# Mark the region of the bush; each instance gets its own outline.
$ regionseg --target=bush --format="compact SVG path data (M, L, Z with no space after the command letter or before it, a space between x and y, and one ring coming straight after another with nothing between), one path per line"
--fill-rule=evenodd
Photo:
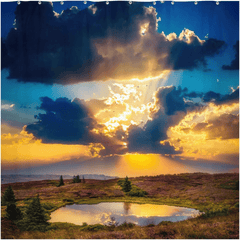
M63 199L64 202L70 203L74 203L74 200L72 199Z
M136 225L134 223L130 223L124 222L124 223L118 226L118 229L122 230L132 228Z
M208 218L218 216L224 216L228 215L229 211L229 209L227 208L216 208L212 209L208 210L210 209L208 209L203 212L205 213L201 215L201 217L206 218Z
M122 187L123 187L124 181L124 179L120 179L122 180L118 180L117 184Z
M239 208L239 202L238 202L234 204L234 208Z
M86 231L97 231L102 230L106 228L106 226L99 224L96 224L92 225L84 225L84 228L81 230Z
M54 204L50 203L43 203L42 206L44 209L49 211L56 208L56 206Z
M130 192L127 193L128 196L139 197L143 197L147 195L147 192L141 189L136 186L133 186Z

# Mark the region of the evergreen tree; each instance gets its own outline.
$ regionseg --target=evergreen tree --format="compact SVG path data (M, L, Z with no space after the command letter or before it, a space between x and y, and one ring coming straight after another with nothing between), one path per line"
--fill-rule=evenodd
M73 183L76 183L76 178L74 174L73 179Z
M76 176L74 176L73 179L73 183L77 183L81 182L80 176L78 175Z
M81 176L77 175L76 180L77 183L80 183L81 181L80 177Z
M23 221L23 223L22 225L25 230L28 230L33 231L31 230L45 231L47 226L50 224L47 221L48 219L41 205L40 200L38 195L36 198L33 198L32 202L29 204L25 213L26 213L26 215Z
M64 185L64 183L62 175L61 174L60 179L58 186L59 187L63 185Z
M83 175L83 180L82 178L83 183L85 183L85 179Z
M14 193L11 186L8 186L8 187L4 193L4 195L2 197L2 202L1 200L2 204L0 204L4 206L7 205L9 203L15 203L16 201Z
M21 211L18 207L17 208L15 203L9 203L7 206L6 212L7 214L7 218L13 221L19 220L22 219L22 213Z
M127 175L123 183L123 187L122 188L124 192L128 192L131 191L132 188L131 183L128 179Z

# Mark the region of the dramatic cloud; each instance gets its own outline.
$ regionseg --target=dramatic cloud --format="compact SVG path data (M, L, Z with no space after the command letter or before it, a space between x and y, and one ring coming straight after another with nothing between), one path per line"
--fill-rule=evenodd
M159 104L164 110L167 115L174 115L177 111L181 111L186 112L186 110L192 108L192 109L199 105L197 105L197 104L187 100L189 98L194 98L198 97L202 95L201 93L192 92L188 93L188 89L186 88L182 89L179 86L177 90L176 87L172 86L166 86L168 87L163 87L158 90L156 94L157 104Z
M235 56L234 61L233 59L230 65L223 65L222 68L224 70L239 70L239 41L237 41L235 45L233 47L236 53L235 52Z
M187 111L190 111L199 107L199 104L193 102L189 100L185 100L185 97L196 96L200 94L194 93L188 93L188 89L182 89L172 86L168 87L160 87L155 94L155 102L150 114L151 120L148 121L143 128L136 126L131 126L128 131L129 131L128 138L128 147L130 152L152 153L171 154L181 153L181 149L177 149L167 141L168 137L167 132L170 127L177 125L182 118L186 115Z
M59 98L55 101L47 97L40 98L42 102L39 108L47 113L44 114L40 113L34 117L39 121L33 124L29 124L25 129L28 133L32 133L37 139L41 139L43 143L63 143L67 144L80 143L86 145L93 141L93 133L90 132L94 127L95 121L88 110L85 106L83 100L78 99L74 99L72 102L66 98Z
M42 103L37 109L45 111L45 113L40 113L35 116L37 122L28 125L24 127L24 132L33 135L35 139L40 139L42 143L66 144L73 145L88 145L90 153L93 155L97 154L102 155L121 154L126 152L126 146L116 137L110 137L103 134L103 125L98 123L92 113L87 106L85 101L77 98L72 101L66 98L57 98L55 101L47 97L40 98Z
M218 93L216 93L212 91L210 91L203 95L202 101L203 100L205 102L212 102L217 105L226 104L234 103L238 103L239 101L239 86L238 88L234 90L234 88L230 94L222 95Z
M36 82L48 84L72 84L85 81L91 81L115 79L119 80L136 78L142 79L162 76L172 70L191 69L202 66L206 66L206 57L212 57L220 51L225 42L214 39L201 40L192 30L184 29L178 38L174 32L168 35L157 32L158 24L160 20L157 16L156 9L152 7L147 8L141 3L130 4L119 1L107 5L102 1L83 10L79 10L76 6L68 9L59 14L53 11L52 3L44 2L40 5L36 2L23 2L16 8L16 23L9 33L5 42L2 47L2 67L9 67L9 78L25 82Z
M216 119L212 120L210 120L206 123L199 123L193 127L192 131L199 132L206 132L209 140L210 139L218 138L225 139L230 139L239 138L239 116L238 116L231 114L224 114L222 115Z

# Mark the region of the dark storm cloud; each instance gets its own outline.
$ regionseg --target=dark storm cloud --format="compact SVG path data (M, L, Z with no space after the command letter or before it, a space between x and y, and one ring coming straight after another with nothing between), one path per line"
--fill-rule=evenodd
M170 86L172 87L163 87L158 90L155 95L158 103L164 110L166 115L174 115L177 111L181 111L186 112L186 110L191 108L193 109L195 108L199 105L197 104L187 100L188 99L194 98L202 96L202 93L192 92L188 93L188 89L186 88L182 89L181 87L176 88L175 86Z
M238 103L239 101L239 86L238 88L234 90L229 94L224 95L210 91L203 95L203 99L202 97L203 102L212 102L217 105L233 103Z
M47 113L40 113L34 117L39 121L32 124L27 125L25 129L28 133L32 133L36 139L41 139L43 143L54 143L75 144L79 143L84 144L88 144L93 141L94 136L91 132L95 125L95 121L92 115L84 105L83 100L75 99L71 102L68 98L59 98L54 101L47 97L43 97L40 99L42 103L39 108Z
M176 154L182 152L180 151L176 151L174 147L167 142L161 143L155 139L163 139L167 138L166 133L161 127L161 126L156 125L154 126L153 126L149 128L143 129L139 127L135 126L131 126L129 129L128 144L128 152L148 153L170 154Z
M186 70L190 70L198 67L202 65L202 66L206 67L207 65L206 61L206 57L211 57L219 53L221 48L224 46L224 42L219 40L213 39L209 39L205 42L201 43L197 36L194 36L190 43L190 44L184 41L181 41L177 40L172 46L168 61L171 66L173 66L173 70L179 70L183 69Z
M152 120L148 121L143 128L136 126L131 126L128 131L129 131L128 140L128 147L130 152L152 153L169 154L173 154L180 153L182 150L176 150L174 146L170 145L167 139L168 139L167 132L169 128L178 124L183 118L187 113L187 111L195 110L201 107L200 105L189 100L186 102L185 97L191 98L189 96L196 97L202 94L192 92L188 93L188 89L186 88L182 89L181 87L177 88L173 86L168 87L160 87L157 91L155 95L156 100L155 104L158 109L157 112L153 112L151 115ZM161 140L164 143L160 143Z
M23 2L16 8L16 23L9 33L2 51L2 66L9 68L9 78L27 82L36 82L48 84L71 84L86 81L117 79L145 78L150 76L154 77L158 76L165 70L192 69L201 65L206 65L205 57L212 57L220 51L224 43L215 39L201 40L193 32L186 29L178 37L173 34L166 36L157 32L158 21L156 9L152 7L147 8L141 3L130 4L118 1L106 5L104 1L97 3L84 10L80 10L75 7L66 10L59 14L55 13L51 3L44 2L40 5L36 2Z
M239 138L239 116L238 116L231 114L224 114L219 117L218 118L213 120L209 120L208 123L198 123L192 130L196 132L206 132L208 137L208 139L216 139L214 138L228 139Z
M233 59L230 65L223 65L222 68L224 70L239 70L239 41L237 41L235 45L233 47L235 51L235 56L234 61Z

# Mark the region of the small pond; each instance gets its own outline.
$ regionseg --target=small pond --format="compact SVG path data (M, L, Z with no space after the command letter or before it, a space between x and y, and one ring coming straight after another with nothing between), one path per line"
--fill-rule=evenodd
M121 224L125 222L130 222L141 226L145 226L149 224L158 224L163 221L169 221L173 222L185 220L189 218L195 217L201 213L197 210L188 208L172 206L165 205L145 204L140 204L121 202L101 202L103 203L89 205L87 204L78 204L68 205L57 210L51 213L51 218L49 222L66 222L81 225L85 222L90 225L99 223L105 225L109 223L114 218L116 223Z

